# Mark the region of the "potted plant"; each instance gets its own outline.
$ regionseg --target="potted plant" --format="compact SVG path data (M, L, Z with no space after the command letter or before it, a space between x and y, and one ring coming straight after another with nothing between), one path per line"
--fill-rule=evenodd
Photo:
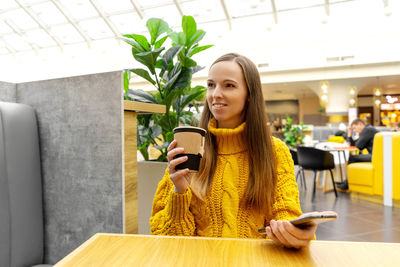
M305 136L304 132L302 131L306 129L302 121L300 124L295 126L292 123L292 119L291 117L287 115L286 118L286 122L284 126L284 134L285 142L288 146L293 148L302 144L303 144L303 140Z
M147 69L139 68L129 69L124 74L124 99L166 105L166 114L150 114L138 116L138 149L145 160L150 160L148 150L151 145L160 151L157 161L166 161L167 147L173 139L173 129L180 124L196 124L193 113L185 107L193 107L198 111L196 101L201 101L205 94L205 86L199 86L191 87L191 80L194 73L202 69L191 57L213 46L211 45L200 46L199 43L205 35L205 31L197 29L197 24L192 16L182 16L182 32L174 32L163 19L155 18L149 19L146 24L150 38L143 35L135 34L124 35L121 39L132 46L132 54L135 60L144 65ZM132 72L145 79L155 87L156 92L149 92L139 89L129 89L129 80ZM171 41L169 47L164 46L167 40Z

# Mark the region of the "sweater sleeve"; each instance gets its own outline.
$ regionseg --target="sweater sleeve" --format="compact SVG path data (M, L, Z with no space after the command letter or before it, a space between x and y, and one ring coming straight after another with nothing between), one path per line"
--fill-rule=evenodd
M180 194L173 191L174 185L169 176L168 169L167 169L162 180L159 184L153 201L152 215L150 221L151 234L158 235L170 235L191 236L195 235L195 226L193 214L191 213L189 209L192 197L192 193L189 186L185 194Z
M299 194L294 172L294 166L292 158L288 148L287 147L284 142L274 137L274 146L276 155L277 163L277 182L272 213L273 218L271 219L278 220L290 220L295 218L301 215L302 213L299 200Z

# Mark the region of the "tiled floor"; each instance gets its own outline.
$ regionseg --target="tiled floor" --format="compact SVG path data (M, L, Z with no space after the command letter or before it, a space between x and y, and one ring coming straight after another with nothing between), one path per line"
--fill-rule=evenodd
M335 198L334 192L323 193L321 189L317 189L314 202L311 201L312 191L312 184L313 176L312 172L306 171L307 191L300 189L300 200L303 213L304 212L330 210L335 210L339 215L339 219L319 225L316 235L318 240L364 241L375 242L400 242L400 208L395 208L385 207L382 205L363 200L351 199L348 193L337 192L339 197Z

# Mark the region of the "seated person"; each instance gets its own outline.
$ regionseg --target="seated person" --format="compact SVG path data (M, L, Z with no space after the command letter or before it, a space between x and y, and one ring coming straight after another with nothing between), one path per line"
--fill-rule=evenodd
M375 134L379 131L374 127L370 125L365 123L365 121L360 118L356 118L351 124L348 129L347 140L351 146L355 146L361 151L366 148L369 154L349 155L348 165L356 162L371 162L372 156L373 143ZM348 184L347 180L341 183L337 183L337 187L341 189L348 189ZM359 135L358 139L353 138L353 131Z
M151 233L157 235L174 235L243 238L267 238L257 230L265 226L267 236L279 244L290 247L305 247L313 238L318 224L305 229L297 228L288 221L302 214L299 201L299 194L295 178L293 161L285 143L271 136L267 122L261 88L261 80L255 64L245 57L234 53L223 55L213 63L209 70L205 105L199 126L207 130L205 138L205 149L198 173L189 173L189 169L178 170L174 167L187 160L187 156L175 158L179 154L184 153L184 149L176 147L176 139L168 147L168 167L154 197L152 215L150 219Z
M336 131L334 135L337 136L342 136L345 140L347 136L346 130L346 128L345 124L341 123L340 122L339 129L337 132Z

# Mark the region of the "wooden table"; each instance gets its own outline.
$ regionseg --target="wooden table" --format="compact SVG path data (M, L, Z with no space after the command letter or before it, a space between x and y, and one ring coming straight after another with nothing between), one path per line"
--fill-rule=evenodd
M55 265L56 267L65 266L170 266L178 267L185 266L286 266L399 266L400 260L400 243L343 242L337 241L312 241L309 247L297 250L284 248L276 245L271 240L184 237L149 236L139 235L110 234L96 234Z
M341 152L343 153L344 163L345 167L347 165L347 161L345 151L349 151L349 153L358 150L357 147L353 146L348 146L344 147L333 147L323 148L323 150L334 152L336 151L338 153L339 161L339 166L341 181L342 182L344 181L343 177L342 168L341 155L340 157ZM345 178L346 180L347 178L347 174Z

